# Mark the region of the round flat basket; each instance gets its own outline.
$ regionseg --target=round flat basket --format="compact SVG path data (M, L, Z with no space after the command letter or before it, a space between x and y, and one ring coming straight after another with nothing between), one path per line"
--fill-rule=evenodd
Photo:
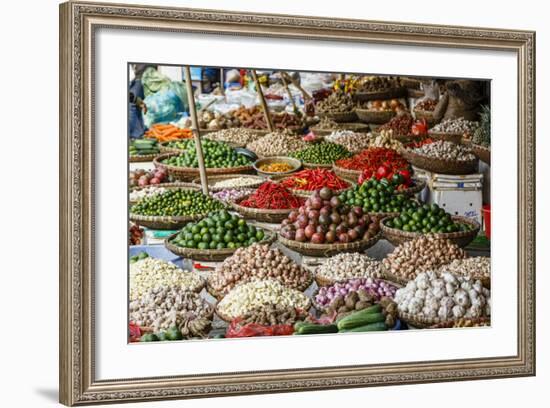
M224 175L208 176L208 187L210 192L217 192L229 188L237 190L246 189L253 189L258 187L265 182L264 178L255 175L241 174L229 175ZM235 179L237 178L243 178L250 179L251 184L249 185L237 187L213 187L216 183L227 180ZM192 185L199 189L201 188L201 183L200 176L192 180Z
M150 162L155 161L153 160L161 154L162 153L157 153L159 154L138 155L129 155L127 160L131 163L146 162Z
M183 182L170 182L168 183L163 183L138 187L134 187L129 190L132 191L138 191L143 189L152 187L157 188L174 189L178 188L182 188L196 190L200 190L200 185L197 186L196 184ZM135 204L140 200L129 200L130 206Z
M134 223L147 228L155 230L177 230L182 228L188 223L199 219L205 216L207 214L199 214L191 216L148 216L136 214L130 212L129 217L130 221L134 222Z
M369 92L362 92L358 91L352 95L354 100L359 101L364 101L389 99L402 97L406 95L407 91L406 87L401 87L397 88L391 88L386 90L382 90Z
M356 120L357 118L355 111L351 111L349 112L329 112L319 113L320 118L321 117L325 117L339 123L346 122L352 122Z
M180 167L169 165L162 163L162 160L178 155L178 153L168 153L156 157L153 161L155 167L164 168L170 176L177 180L187 181L191 181L200 175L198 168L194 168ZM243 166L228 168L206 168L206 172L207 176L212 176L230 174L248 174L254 172L252 165L247 166Z
M409 280L406 280L408 279L393 274L389 271L386 268L382 267L382 273L385 279L390 282L394 284L397 284L402 286L406 286Z
M164 244L167 249L173 253L182 257L200 261L212 261L214 262L221 261L234 254L237 248L211 249L205 249L205 250L194 248L186 248L175 245L171 242L177 234L174 234L165 239ZM265 234L264 239L259 243L266 244L270 244L275 241L276 237L274 233L267 230L263 230Z
M230 322L239 316L232 317L225 314L219 310L218 304L216 304L216 306L215 311L219 318L224 321L229 323ZM308 300L308 304L305 310L309 310L311 308L312 304L311 300L309 298Z
M356 108L355 111L359 120L365 123L382 124L387 122L391 120L392 118L396 116L396 112L392 110L388 110L378 111L368 109Z
M302 166L302 162L298 159L290 157L282 156L274 156L272 157L262 158L254 162L253 166L256 171L260 174L266 176L281 176L293 173L299 170ZM269 172L261 170L260 167L264 165L269 165L275 163L284 163L290 165L292 169L284 172Z
M473 153L482 161L490 165L491 163L491 149L480 145L472 144L471 143L470 147Z
M429 137L438 140L448 141L453 143L460 144L462 140L463 134L458 132L441 132L430 130L428 132Z
M281 223L288 215L293 209L265 209L251 208L239 205L239 202L249 197L247 195L236 202L234 201L230 202L231 207L245 218L248 219L253 219L260 222L271 223Z
M400 152L402 156L414 166L421 169L427 170L434 173L459 175L476 173L478 170L478 159L466 160L459 161L455 160L440 159L418 154L408 149L401 149Z
M457 245L462 248L466 247L471 242L472 242L479 232L480 224L474 220L469 218L458 216L452 216L451 219L456 222L469 225L472 229L468 231L463 231L447 233L430 233L437 238L450 240ZM407 232L385 226L386 221L395 217L394 215L383 219L380 223L380 227L384 237L386 239L394 245L397 246L403 243L414 239L426 234L419 232Z
M278 234L278 241L286 247L303 255L317 257L328 257L344 252L362 252L377 243L380 237L380 233L368 240L362 240L350 243L322 244L303 243L287 239Z
M358 179L362 172L361 170L355 170L347 169L340 167L336 165L333 165L332 168L337 176L338 176L347 180L345 181L351 180L355 180L356 183Z
M181 149L176 147L171 147L167 145L171 142L164 142L159 145L159 149L161 153L181 153L185 151L185 149ZM237 143L224 141L223 143L224 143L231 147L236 148L244 148L246 144L241 144ZM188 139L181 139L184 140L190 140Z
M418 328L428 328L433 326L442 322L442 320L438 318L427 318L423 316L413 315L409 313L405 312L398 312L398 315L401 320L406 322L409 325Z

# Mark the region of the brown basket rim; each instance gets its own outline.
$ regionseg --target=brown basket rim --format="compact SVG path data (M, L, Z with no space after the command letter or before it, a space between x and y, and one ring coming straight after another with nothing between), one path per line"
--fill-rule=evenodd
M377 111L369 109L363 108L355 108L356 113L359 119L365 123L378 123L382 124L387 122L396 116L397 114L396 112L390 109L390 110Z
M388 270L382 263L382 273L385 279L395 284L398 284L402 286L406 286L406 285L409 281L410 280L396 275L388 271Z
M334 253L350 251L362 251L367 249L374 245L381 237L381 232L378 232L375 236L367 240L359 240L351 243L321 244L303 243L287 239L281 236L280 233L277 233L277 238L280 243L286 247L299 253L304 253L308 254L314 252L321 255L316 256L329 256Z
M447 233L433 233L411 232L403 231L393 228L387 227L384 222L397 216L390 216L383 218L380 222L380 228L384 235L387 234L412 239L417 238L423 235L432 235L439 239L447 239L452 240L458 238L469 237L478 233L481 225L476 221L470 218L454 215L456 216L451 216L451 220L467 224L474 227L474 228L469 231L462 231Z
M199 168L185 167L179 167L165 164L160 161L170 157L179 155L181 153L164 153L166 154L157 155L153 161L155 167L165 168L169 172L183 174L199 174ZM230 173L235 173L254 170L252 165L247 166L243 166L223 168L205 168L207 175L222 175Z
M470 326L458 327L454 327L454 323L455 325L457 323L459 319L455 319L457 320L448 320L442 321L429 327L430 329L449 328L471 328ZM466 318L464 319L471 320L474 324L479 323L487 323L487 325L491 325L491 320L490 316L485 316L487 317L471 318Z
M246 207L239 205L239 202L249 197L251 194L244 196L235 201L235 200L229 201L233 206L240 211L263 214L269 214L278 215L282 214L289 213L293 210L298 210L298 208L282 209L263 209L248 207Z
M406 87L401 86L383 90L371 91L358 91L353 94L352 98L357 101L364 101L382 99L390 99L395 98L406 95L407 89Z
M210 192L215 192L224 190L228 188L238 190L249 189L253 189L258 187L266 181L265 179L257 175L251 174L240 174L237 173L233 174L226 174L212 175L208 176L208 188ZM212 181L217 181L230 179L235 178L242 178L240 177L248 178L252 178L257 179L257 183L249 186L233 187L213 187L211 184ZM191 184L200 190L201 186L200 176L192 180Z
M342 167L339 167L335 162L332 166L332 168L336 174L340 177L344 177L346 176L341 176L340 174L344 174L348 177L358 178L362 173L362 171L360 170L347 169Z
M292 188L287 187L287 189L293 193L295 195L302 197L308 197L317 190L304 190ZM349 189L354 187L357 183L352 182L351 180L345 179L339 176L338 177L344 181L349 184L349 186L342 189L332 191L336 194L339 194ZM292 178L292 174L288 176L284 177L276 180L276 182L280 183L284 180L291 178Z
M356 117L357 117L356 113L354 109L350 110L352 111L339 112L333 111L318 113L319 117L326 117L333 120L338 123L343 122L343 123L348 122L353 122Z
M407 312L402 312L398 310L398 317L402 320L406 322L406 323L415 327L422 328L428 328L443 321L439 318L428 318L416 315L413 315ZM445 320L448 321L450 320Z
M180 232L178 232L165 238L164 244L167 249L173 253L182 257L194 259L203 259L198 257L224 259L234 254L238 248L210 249L205 249L205 250L194 248L185 248L177 246L171 243L171 240ZM274 242L276 238L275 233L264 228L260 228L264 233L265 235L260 244L270 244Z
M159 152L158 154L138 155L128 155L128 162L131 163L149 162L154 161L155 158L162 154L162 152L160 152L160 148L159 147Z
M406 160L416 167L424 169L433 172L447 174L468 174L472 173L472 169L477 167L479 159L476 157L470 160L452 160L437 158L419 154L407 148L402 148L399 152ZM453 172L446 173L444 172L450 170ZM426 166L426 162L430 163L430 165ZM421 164L417 163L421 162Z

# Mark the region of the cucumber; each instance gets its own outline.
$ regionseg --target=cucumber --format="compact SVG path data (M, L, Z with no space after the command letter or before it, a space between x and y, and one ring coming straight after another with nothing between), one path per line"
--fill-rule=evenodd
M366 325L355 327L351 329L344 330L340 330L340 332L365 332L380 331L384 331L389 330L384 322L374 322L376 323L371 323Z
M338 321L337 325L339 330L345 330L350 329L372 323L381 322L385 321L385 315L380 312L376 312L368 311L369 308L356 312L351 314Z
M157 142L155 141L157 140L142 139L138 139L133 142L133 145L138 149L142 147L145 148L149 148L155 146Z
M324 325L320 324L310 324L306 323L301 325L300 325L296 331L296 334L300 335L315 334L320 334L337 333L338 329L336 325L332 324L328 324Z

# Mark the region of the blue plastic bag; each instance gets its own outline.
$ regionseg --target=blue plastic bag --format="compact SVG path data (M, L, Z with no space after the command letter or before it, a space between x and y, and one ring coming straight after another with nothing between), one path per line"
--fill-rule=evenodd
M147 96L144 101L147 107L147 112L144 116L144 122L147 129L156 123L169 122L177 119L180 113L184 111L184 105L179 95L172 89L164 89L154 94Z

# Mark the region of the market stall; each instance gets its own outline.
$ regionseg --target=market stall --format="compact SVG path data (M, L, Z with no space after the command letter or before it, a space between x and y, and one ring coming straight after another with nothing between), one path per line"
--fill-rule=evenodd
M208 93L194 92L189 68L183 66L188 110L169 119L149 124L141 137L129 140L130 259L130 340L140 341L384 331L490 325L490 201L485 180L490 164L490 107L480 106L479 121L437 117L438 100L422 93L420 81L395 77L230 70L231 82Z

